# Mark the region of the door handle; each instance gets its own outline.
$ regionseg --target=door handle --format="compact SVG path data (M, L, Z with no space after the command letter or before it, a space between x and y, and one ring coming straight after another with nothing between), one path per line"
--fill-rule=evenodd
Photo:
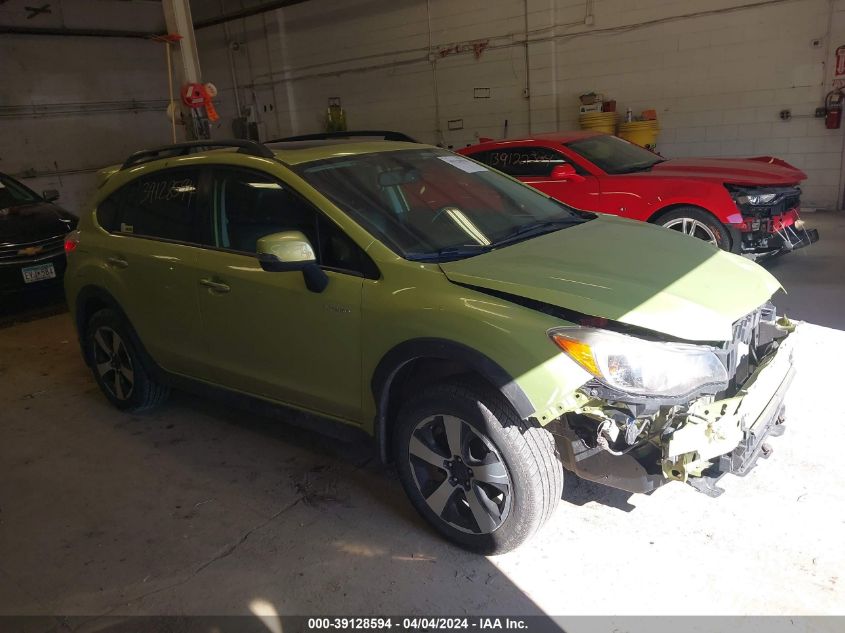
M124 269L128 267L128 263L126 260L119 257L110 257L105 261L109 264L117 268Z
M226 284L214 281L210 279L201 279L199 283L217 292L226 293L230 291L230 286Z

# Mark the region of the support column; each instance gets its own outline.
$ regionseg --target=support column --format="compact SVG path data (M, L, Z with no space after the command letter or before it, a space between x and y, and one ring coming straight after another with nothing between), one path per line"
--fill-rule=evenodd
M555 0L526 0L524 9L526 18L525 28L527 37L526 52L526 73L527 81L530 130L532 134L556 131L560 130L560 119L558 97L558 83L556 65L556 46L554 38L542 38L538 41L530 41L535 38L527 35L532 32L554 33L556 28Z
M181 35L181 39L178 44L174 45L174 60L175 79L179 93L184 85L190 83L202 83L201 72L189 0L163 0L162 4L168 33ZM207 131L207 125L198 126L194 125L196 113L183 105L180 97L178 102L181 109L183 120L187 123L184 127L187 140L194 140L200 138L208 138Z

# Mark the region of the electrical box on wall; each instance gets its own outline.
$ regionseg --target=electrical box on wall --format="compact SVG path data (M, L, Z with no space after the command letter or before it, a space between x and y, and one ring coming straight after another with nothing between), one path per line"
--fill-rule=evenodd
M246 120L250 123L254 123L257 121L255 105L251 104L247 104L242 107L243 115Z

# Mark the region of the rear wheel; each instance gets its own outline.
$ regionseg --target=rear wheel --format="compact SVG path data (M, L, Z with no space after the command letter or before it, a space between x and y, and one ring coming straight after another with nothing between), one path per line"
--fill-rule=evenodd
M497 554L511 550L530 538L551 515L561 497L563 472L551 435L544 429L522 421L507 401L497 391L482 385L458 385L442 384L430 387L408 402L400 412L394 440L394 453L401 481L415 509L444 536L467 549L486 554Z
M731 238L725 226L714 216L705 210L690 206L677 208L659 217L656 223L664 227L713 244L724 250L731 250Z
M95 379L106 397L119 409L137 412L149 409L163 402L169 392L169 388L155 381L141 362L139 351L132 338L130 329L123 318L115 310L104 309L95 313L88 322L86 333L86 350Z

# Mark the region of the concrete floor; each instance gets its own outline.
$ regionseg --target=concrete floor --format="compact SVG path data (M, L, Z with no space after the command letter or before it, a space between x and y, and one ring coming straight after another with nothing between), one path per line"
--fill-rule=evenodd
M845 488L839 483L845 402L840 397L845 332L809 324L798 329L798 378L789 396L788 433L771 441L776 452L745 478L725 477L726 495L713 500L681 484L669 484L649 496L625 494L569 476L558 512L533 542L510 554L492 558L471 555L442 542L416 517L394 476L374 462L369 446L345 444L177 392L165 407L150 415L125 415L108 406L81 360L67 313L0 328L0 614L80 615L93 627L106 616L140 614L246 614L260 602L283 614L845 614L845 547ZM795 317L845 330L845 216L811 216L822 231L822 242L769 265L791 292L777 301Z

